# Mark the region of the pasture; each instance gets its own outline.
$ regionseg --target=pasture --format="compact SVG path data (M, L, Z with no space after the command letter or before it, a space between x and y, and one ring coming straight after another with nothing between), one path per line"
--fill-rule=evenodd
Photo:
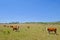
M7 24L6 23L7 27L3 27L4 24L0 24L0 40L60 40L60 25L56 24ZM46 29L49 27L56 27L57 29L57 35L52 33L50 35ZM17 32L13 31L12 28L9 27L9 25L19 25L19 31Z

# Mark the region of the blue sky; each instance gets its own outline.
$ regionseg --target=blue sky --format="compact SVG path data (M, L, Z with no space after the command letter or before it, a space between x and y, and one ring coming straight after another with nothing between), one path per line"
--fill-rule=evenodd
M0 22L17 22L15 21L24 22L49 22L60 21L60 0L0 0Z

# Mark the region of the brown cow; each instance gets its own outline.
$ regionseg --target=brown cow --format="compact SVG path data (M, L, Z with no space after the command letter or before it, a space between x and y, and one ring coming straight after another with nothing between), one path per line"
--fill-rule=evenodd
M14 31L18 31L19 30L19 26L15 25L16 26L9 26L14 29L12 30Z
M2 25L5 27L6 27L6 25Z
M48 32L51 33L49 32L54 32L56 35L57 28L53 27L49 27L48 29L47 27Z
M31 26L27 26L28 30L30 27Z

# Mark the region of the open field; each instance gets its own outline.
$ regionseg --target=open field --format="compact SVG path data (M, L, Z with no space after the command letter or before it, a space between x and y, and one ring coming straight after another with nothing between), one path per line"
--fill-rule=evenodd
M0 24L0 40L60 40L60 25L56 24L5 24L9 26L10 25L19 25L20 27L18 32L13 31L12 28L7 27L3 27L3 24ZM47 29L46 31L47 27L56 27L57 29L57 35L55 34L48 34ZM26 27L30 26L29 27L29 28Z

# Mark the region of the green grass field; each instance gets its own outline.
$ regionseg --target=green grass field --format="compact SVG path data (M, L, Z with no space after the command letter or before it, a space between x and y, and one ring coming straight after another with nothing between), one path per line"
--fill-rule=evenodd
M16 32L12 30L12 28L7 27L3 27L3 24L0 24L0 40L60 40L60 25L56 24L52 25L54 24L15 24L20 26L19 31L20 32ZM48 27L56 27L57 29L57 35L55 34L48 34L47 30L45 29ZM5 24L8 25L15 25L13 24ZM27 28L27 26L30 26L30 28Z

